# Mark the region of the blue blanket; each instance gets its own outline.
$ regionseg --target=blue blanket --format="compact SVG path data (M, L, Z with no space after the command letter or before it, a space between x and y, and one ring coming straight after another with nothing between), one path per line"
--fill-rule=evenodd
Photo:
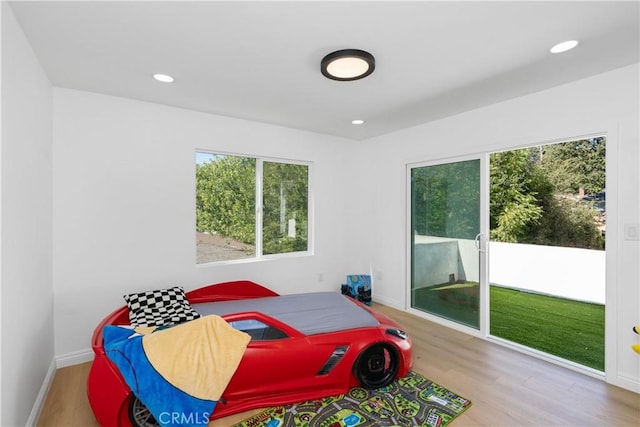
M117 366L125 381L135 395L148 409L161 426L202 426L207 424L217 402L236 369L250 340L248 335L234 329L218 316L206 316L199 319L165 329L158 328L152 333L145 334L150 328L134 328L106 325L103 330L105 352L111 361Z

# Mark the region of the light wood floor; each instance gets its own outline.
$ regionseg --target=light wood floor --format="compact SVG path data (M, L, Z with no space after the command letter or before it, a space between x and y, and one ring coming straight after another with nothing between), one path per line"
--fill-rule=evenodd
M475 426L640 426L640 395L607 384L602 381L525 355L496 344L449 329L397 310L375 304L375 308L385 313L400 323L412 337L414 348L414 370L472 401L472 406L452 423L452 427ZM86 396L86 378L91 364L87 363L57 370L37 426L97 426ZM260 411L256 410L213 421L208 427L228 426Z

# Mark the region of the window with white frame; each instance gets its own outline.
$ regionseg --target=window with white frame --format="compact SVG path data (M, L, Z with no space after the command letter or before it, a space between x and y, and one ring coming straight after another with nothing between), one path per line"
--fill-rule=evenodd
M309 227L309 164L302 163L204 152L196 152L196 258L198 264L234 260L258 258L263 256L309 251L308 231Z

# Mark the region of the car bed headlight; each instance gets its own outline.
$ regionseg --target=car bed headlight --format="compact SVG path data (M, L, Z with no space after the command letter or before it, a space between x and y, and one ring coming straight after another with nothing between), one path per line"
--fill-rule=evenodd
M405 331L395 328L388 328L385 333L395 336L404 340L408 339L408 335Z

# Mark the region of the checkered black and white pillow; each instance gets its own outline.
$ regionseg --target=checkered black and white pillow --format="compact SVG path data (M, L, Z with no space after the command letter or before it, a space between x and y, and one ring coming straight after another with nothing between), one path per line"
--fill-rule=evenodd
M163 289L130 294L123 296L129 308L129 319L132 326L160 326L170 324L179 323L201 317L190 305L186 297L182 287L175 287L168 289Z

